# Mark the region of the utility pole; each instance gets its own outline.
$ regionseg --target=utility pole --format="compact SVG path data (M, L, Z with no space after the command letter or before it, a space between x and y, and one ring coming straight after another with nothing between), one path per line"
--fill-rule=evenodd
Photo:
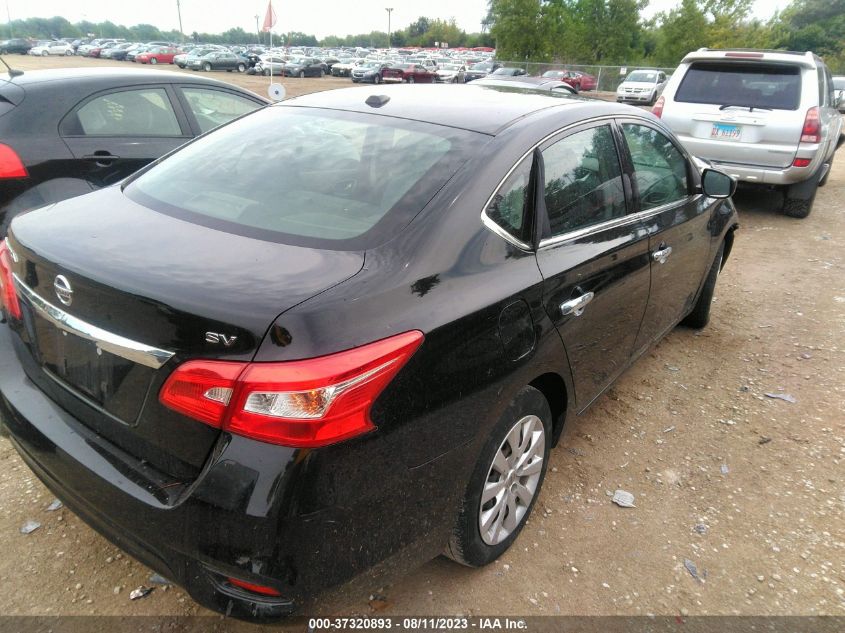
M388 49L392 48L391 47L391 16L393 9L392 7L388 7L390 8L385 8L388 14Z
M254 17L255 18L256 26L257 42L260 46L260 38L259 19L260 17L257 13Z
M8 0L6 0L7 18L9 30L9 35L10 39L13 38L13 34L12 25L9 6Z
M184 35L182 22L181 13L180 0L176 0L177 10L179 22L179 26L181 41L184 42Z

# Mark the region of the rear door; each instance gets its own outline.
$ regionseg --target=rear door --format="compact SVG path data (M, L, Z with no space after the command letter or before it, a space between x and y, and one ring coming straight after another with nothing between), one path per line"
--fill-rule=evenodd
M690 64L673 97L673 102L665 107L663 118L692 154L706 159L726 163L743 164L782 169L790 166L797 150L805 113L801 110L804 68L798 64L722 61L700 61Z
M714 211L714 201L694 191L693 170L684 153L656 126L641 120L622 120L620 125L628 156L633 168L633 189L636 209L642 217L649 237L651 276L651 287L647 308L634 352L638 355L679 322L693 306L707 270L712 246L711 231L711 216Z
M646 228L637 217L630 214L626 199L627 177L623 173L617 135L611 122L605 121L594 125L577 128L540 146L541 175L536 179L544 184L537 197L539 221L544 224L537 254L538 265L544 278L544 302L547 313L556 326L566 348L575 386L577 408L583 411L629 363L647 302L649 289L649 243Z
M74 108L60 123L60 133L74 157L71 177L85 179L95 187L107 186L123 179L148 163L173 150L192 138L192 132L173 89L165 85L147 85L115 89L93 95Z

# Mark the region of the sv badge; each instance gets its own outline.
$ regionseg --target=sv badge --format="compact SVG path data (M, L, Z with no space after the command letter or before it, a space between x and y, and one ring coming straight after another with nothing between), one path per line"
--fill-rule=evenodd
M233 346L237 340L237 336L233 335L229 336L221 333L210 332L206 332L205 337L205 342L216 344L222 343L226 348Z

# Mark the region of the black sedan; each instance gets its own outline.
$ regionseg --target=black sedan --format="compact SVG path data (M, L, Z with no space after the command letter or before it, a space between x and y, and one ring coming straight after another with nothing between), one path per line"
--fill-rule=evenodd
M4 235L12 217L22 211L86 193L119 181L146 164L174 149L197 135L268 103L252 92L214 80L181 74L142 70L130 71L100 68L30 71L0 83L0 235Z
M33 44L30 40L23 38L14 38L0 41L0 54L9 54L13 53L26 55L33 46Z
M465 565L482 566L496 559L515 542L538 497L552 450L564 428L608 388L618 375L676 325L705 326L718 275L731 250L737 221L730 177L711 169L700 170L666 126L651 115L626 105L458 85L394 87L377 96L357 88L313 94L260 110L204 136L119 185L16 217L0 254L6 326L0 327L0 410L15 448L42 481L94 528L188 591L199 603L238 617L270 618L313 609L316 597L360 576L369 588L444 552Z
M228 51L214 50L200 56L190 56L187 58L186 67L192 70L202 70L207 72L220 70L246 72L249 61L246 58Z

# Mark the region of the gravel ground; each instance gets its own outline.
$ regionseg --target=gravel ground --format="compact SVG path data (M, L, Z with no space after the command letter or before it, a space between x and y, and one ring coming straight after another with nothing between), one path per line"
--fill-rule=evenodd
M532 519L510 552L489 567L474 571L437 558L395 584L348 595L323 607L329 613L386 614L639 615L644 614L845 615L845 346L845 164L839 161L808 220L792 220L770 210L780 200L778 194L740 193L736 198L742 224L733 253L719 281L710 326L701 332L678 328L634 366L582 417L571 422L563 442L551 455L551 467ZM0 439L0 602L0 614L194 615L207 613L176 587L159 587L143 600L129 601L129 591L149 581L150 571L100 537L66 509L47 511L53 499L4 439ZM347 79L287 80L290 93L347 85ZM614 506L610 496L618 487L635 494L635 508ZM216 75L259 91L266 80L227 74ZM9 57L11 65L26 69L44 65L44 59ZM48 60L51 66L106 63L73 58ZM26 536L19 529L32 519L42 526ZM793 402L765 394L792 395ZM371 593L385 598L370 604Z

